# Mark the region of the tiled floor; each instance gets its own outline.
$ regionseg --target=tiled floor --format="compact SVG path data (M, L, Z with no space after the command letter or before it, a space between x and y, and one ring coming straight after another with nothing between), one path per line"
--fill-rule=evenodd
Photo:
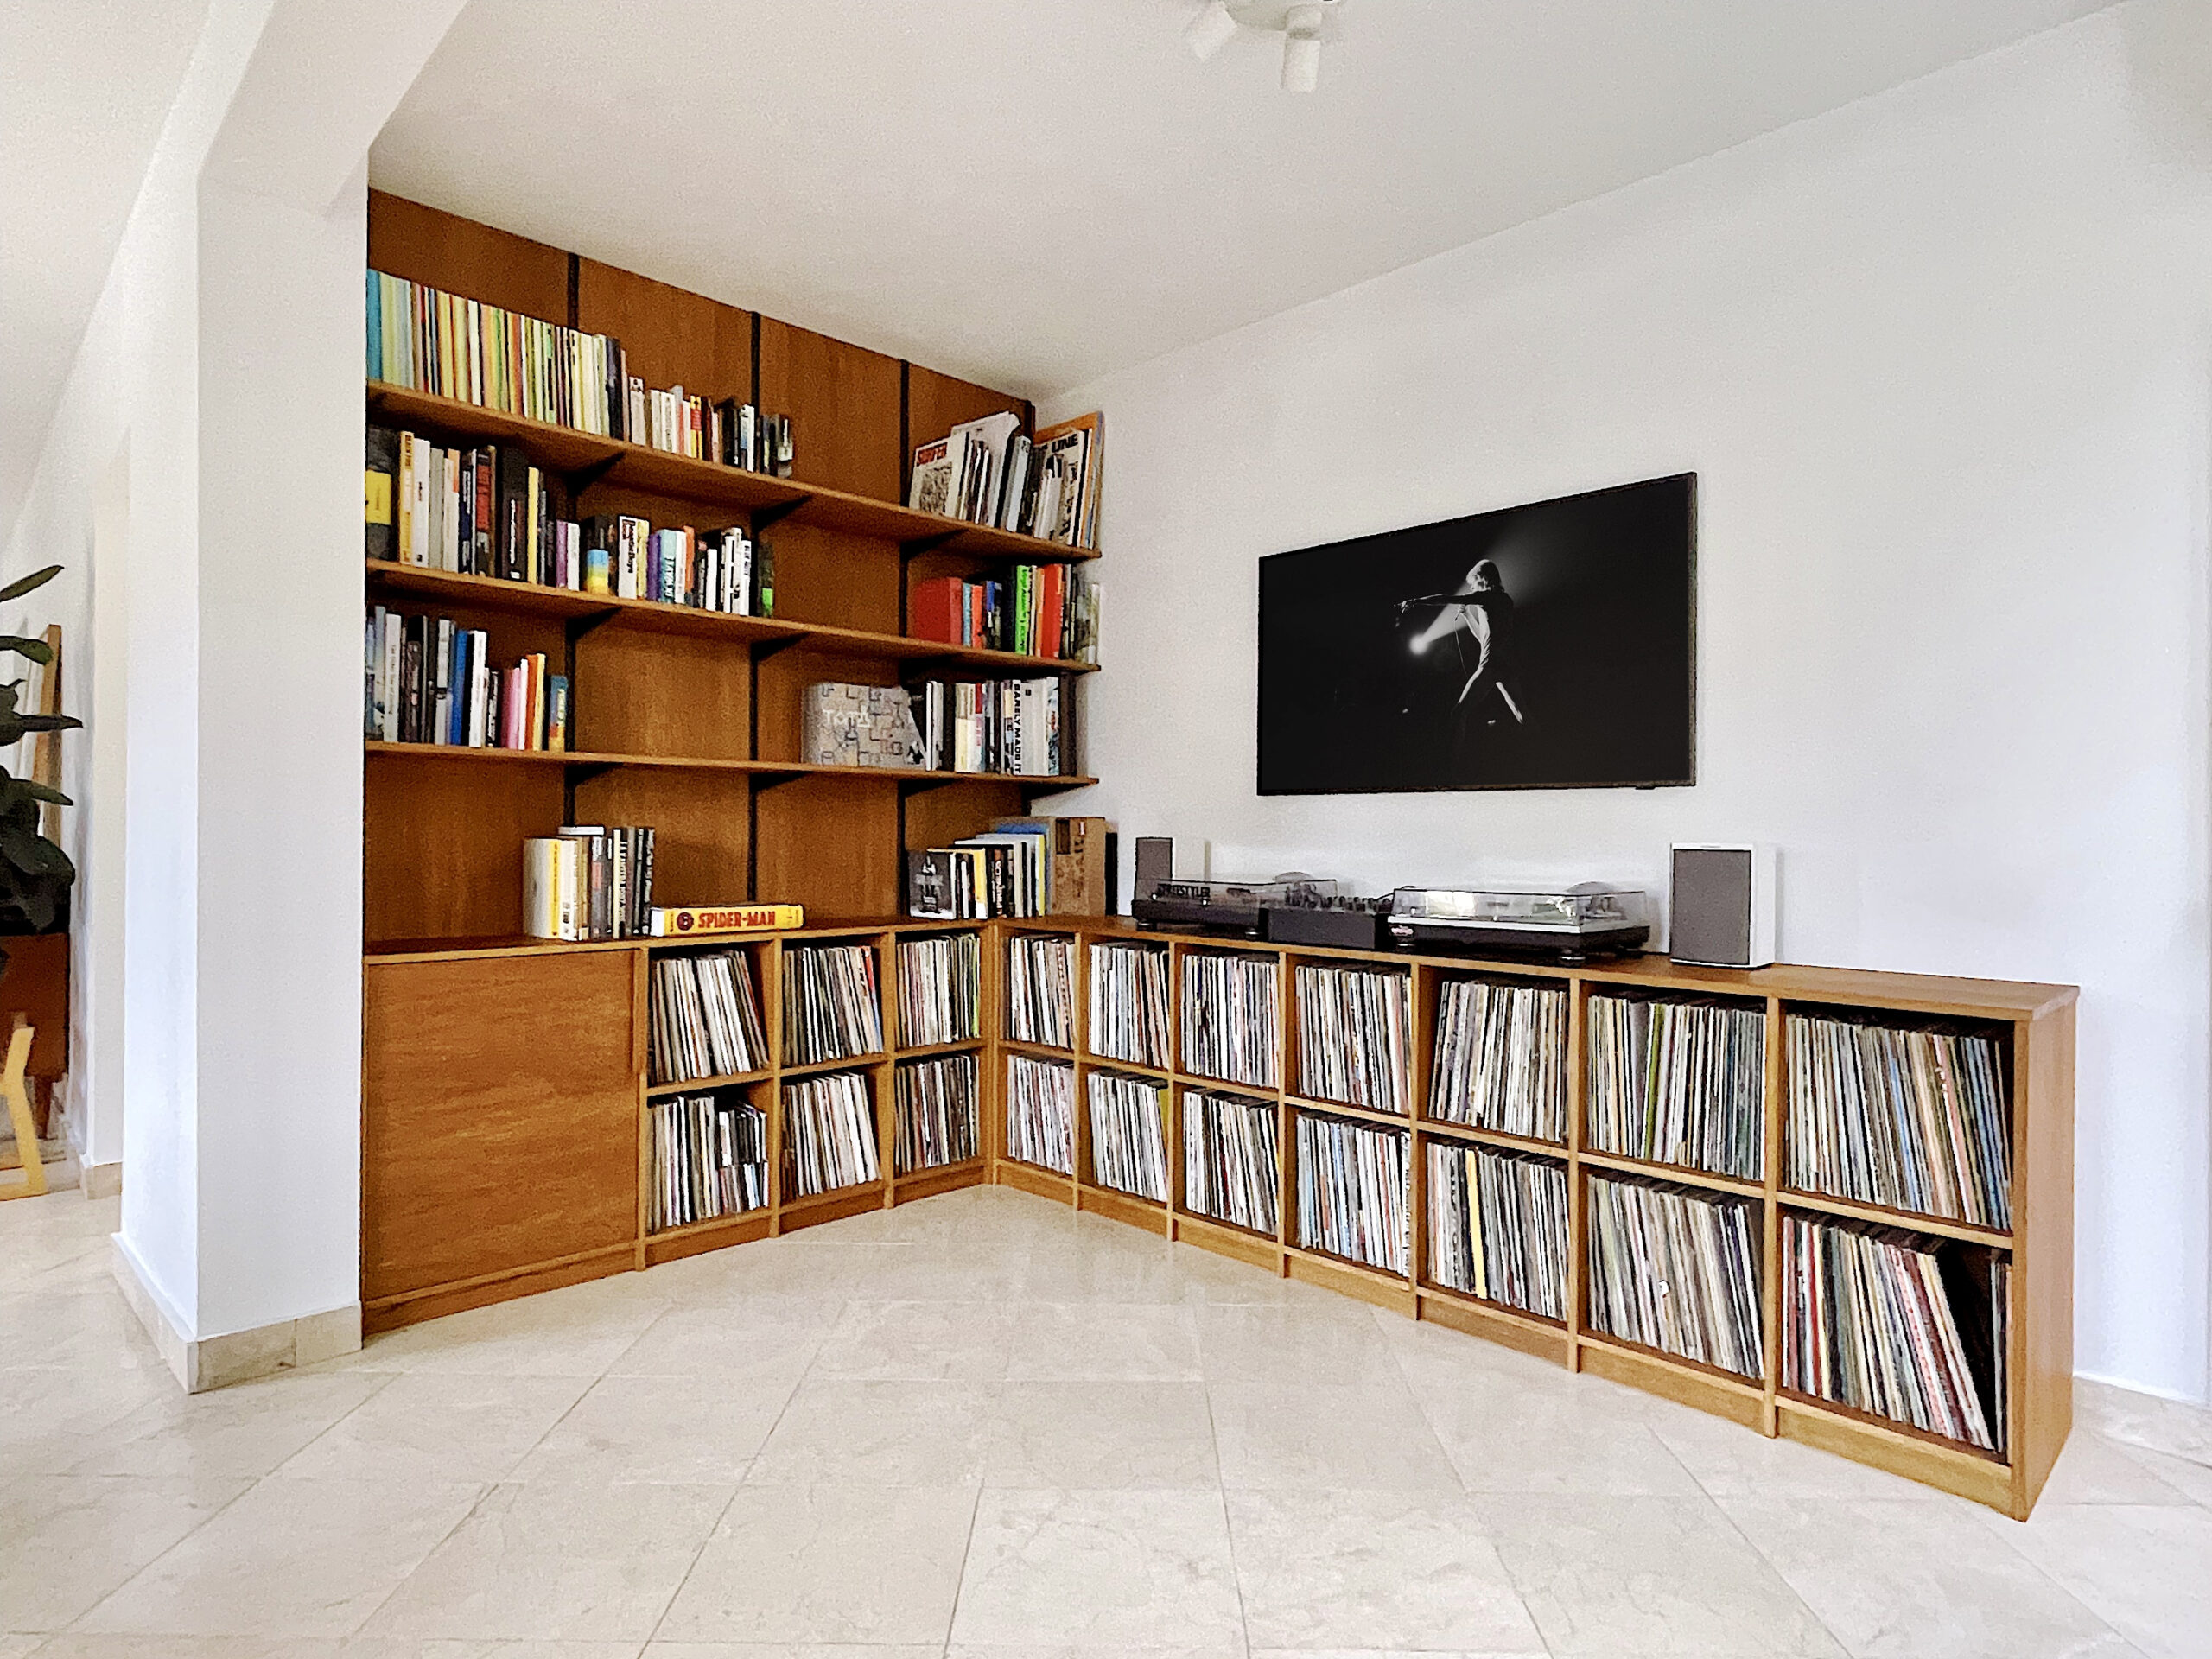
M2042 1506L2026 1527L1853 1465L1001 1190L983 1190L410 1329L317 1371L181 1399L105 1276L115 1206L65 1194L0 1209L0 1659L687 1659L1370 1653L1802 1656L2171 1656L2212 1653L2212 1416L2097 1390Z

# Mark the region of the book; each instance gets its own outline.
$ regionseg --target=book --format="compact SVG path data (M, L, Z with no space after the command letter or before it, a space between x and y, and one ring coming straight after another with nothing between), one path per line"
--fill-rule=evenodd
M783 902L713 906L653 906L649 912L647 931L650 937L679 937L696 934L797 929L804 925L804 906Z
M1026 532L1069 546L1095 549L1102 466L1103 416L1096 412L1039 429L1034 444L1042 474L1035 518Z
M830 682L808 685L803 696L800 760L807 764L882 767L918 767L923 762L923 746L910 693L901 687Z
M625 436L620 405L610 391L620 381L620 346L607 335L589 334L372 270L366 272L366 297L371 322L365 339L366 378L601 435Z
M394 512L399 461L399 435L392 429L371 423L365 427L365 554L367 558L395 562L398 556L397 534Z
M957 483L959 457L950 437L934 440L917 447L912 456L907 505L912 509L951 517L952 493Z

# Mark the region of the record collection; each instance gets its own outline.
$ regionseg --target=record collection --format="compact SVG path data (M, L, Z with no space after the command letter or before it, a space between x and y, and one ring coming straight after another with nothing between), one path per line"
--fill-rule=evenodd
M1566 1319L1568 1240L1568 1192L1566 1166L1551 1160L1479 1147L1460 1147L1431 1141L1427 1192L1431 1273L1437 1284L1552 1319Z
M920 1047L974 1040L981 1035L981 939L977 933L962 932L900 940L897 949L899 981L899 1039L902 1046Z
M683 1083L758 1072L768 1066L767 1048L754 994L749 957L743 950L655 957L651 966L652 1084Z
M785 1158L792 1179L791 1196L806 1197L876 1180L880 1175L873 1103L867 1077L859 1072L831 1072L791 1081L784 1085Z
M1143 1079L1093 1070L1087 1075L1092 1173L1097 1185L1164 1204L1168 1197L1163 1124L1165 1086Z
M901 1174L965 1161L977 1156L978 1060L974 1053L961 1053L923 1060L902 1062L894 1070L894 1171Z
M1273 1237L1278 1228L1280 1176L1277 1152L1277 1110L1275 1103L1186 1090L1182 1096L1185 1207L1199 1214Z
M1329 1253L1400 1275L1407 1274L1408 1259L1408 1134L1301 1112L1295 1118L1300 1247Z
M1075 944L1071 938L1015 934L1007 943L1007 1036L1013 1041L1072 1049L1072 986Z
M1299 1093L1304 1097L1339 1102L1377 1111L1404 1115L1408 1111L1410 1036L1409 976L1405 973L1300 965L1294 974L1299 1018Z
M1785 1021L1789 1081L1788 1179L1792 1188L2002 1230L2011 1227L2009 1122L1999 1045L1989 1037L1942 1030L1900 1030L1850 1021L1792 1015Z
M764 1111L739 1099L709 1094L674 1097L652 1103L649 1109L653 1166L650 1230L656 1232L764 1207L769 1203L767 1120Z
M1764 1129L1764 1011L1741 1007L1593 996L1588 1004L1589 1090L1587 1132L1592 1150L1756 1180L1763 1172Z
M1187 1072L1259 1088L1277 1087L1280 1034L1278 963L1275 958L1192 950L1182 959L1182 1067Z
M1006 1157L1072 1176L1074 1167L1073 1127L1074 1071L1072 1065L1014 1055L1007 1057L1006 1098Z
M884 1046L874 950L867 945L792 946L783 956L784 1053L786 1065L802 1065L880 1054Z
M1615 1180L1592 1175L1588 1182L1587 1230L1591 1328L1749 1377L1764 1376L1758 1283L1758 1206L1752 1202L1696 1195L1681 1187Z
M1787 1213L1781 1219L1782 1386L1989 1450L2005 1450L2009 1258L1991 1249L1923 1239L1897 1230L1821 1221Z
M1103 943L1090 947L1088 1029L1090 1051L1100 1056L1158 1069L1169 1068L1172 1059L1167 950L1164 947Z
M1429 1116L1562 1146L1567 1139L1568 995L1566 990L1446 978L1440 985Z

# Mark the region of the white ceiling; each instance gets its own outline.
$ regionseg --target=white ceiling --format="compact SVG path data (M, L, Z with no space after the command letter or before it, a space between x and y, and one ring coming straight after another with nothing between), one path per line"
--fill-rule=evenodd
M114 257L125 222L207 14L207 0L0 0L0 537L12 525L54 404Z
M1179 37L1192 0L473 0L371 153L378 186L1004 389L1039 396L1250 321L2098 10L2100 0L1348 0L1315 96L1279 91L1280 37L1240 36L1206 65L1192 59Z

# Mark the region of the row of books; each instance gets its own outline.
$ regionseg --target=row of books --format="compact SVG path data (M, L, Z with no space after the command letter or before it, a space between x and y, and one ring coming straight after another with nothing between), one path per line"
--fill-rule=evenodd
M980 1036L982 1016L982 967L980 935L973 933L949 933L900 941L897 949L901 1046L916 1047L973 1040Z
M863 944L795 946L783 952L783 1054L786 1065L804 1065L879 1054L884 1050L884 1039L874 950Z
M1903 1031L1832 1019L1791 1015L1784 1026L1789 1061L1788 1176L1791 1187L1865 1203L1938 1216L2000 1230L2012 1225L2010 1131L1998 1045L1988 1036L1946 1030Z
M791 477L795 467L795 431L790 416L766 414L750 403L687 392L680 384L665 389L649 388L640 377L625 376L624 434L628 440L657 449L773 476Z
M1446 981L1440 988L1428 1112L1435 1119L1563 1145L1567 1138L1568 995L1565 990L1460 979Z
M976 1054L963 1053L902 1063L894 1069L894 1171L906 1173L963 1162L977 1156L979 1065Z
M1193 950L1184 957L1182 966L1181 1065L1185 1072L1269 1090L1278 1085L1280 1036L1278 963L1274 957Z
M793 1197L808 1197L880 1179L874 1110L867 1077L856 1072L830 1072L792 1081L784 1086L785 1155Z
M649 1112L653 1163L649 1230L657 1232L761 1208L769 1204L768 1131L766 1113L735 1097L708 1094L678 1096L652 1103Z
M365 367L368 378L601 435L626 437L626 360L619 342L604 334L585 333L372 270L366 272Z
M1088 662L1096 661L1097 587L1087 573L1065 563L1014 565L1005 579L964 580L957 576L926 579L912 585L908 605L908 632L914 637L957 645Z
M1782 1287L1781 1381L1783 1387L1996 1452L2006 1447L2006 1365L2010 1262L1998 1251L1923 1239L1897 1230L1783 1214L1780 1232Z
M753 1073L768 1068L769 1056L747 953L737 950L654 957L651 969L651 1074L654 1084L685 1083Z
M912 706L919 748L915 763L928 770L985 774L1052 777L1071 775L1076 753L1072 692L1058 676L1022 679L923 681L911 689Z
M1294 976L1299 1020L1299 1093L1306 1097L1338 1102L1374 1110L1404 1115L1409 1110L1410 979L1406 973L1321 966L1300 966Z
M1157 1083L1095 1070L1087 1075L1092 1177L1098 1185L1164 1205L1169 1197L1164 1131L1164 1088Z
M1073 1048L1073 996L1074 941L1069 938L1018 934L1007 942L1007 1033L1009 1040L1066 1049Z
M651 936L653 926L652 893L656 833L652 826L565 825L556 836L531 838L523 842L523 932L531 937L568 941L589 941Z
M1299 1245L1402 1275L1408 1271L1408 1135L1300 1111L1294 1120Z
M1074 1070L1072 1065L1017 1055L1007 1056L1005 1100L1006 1156L1016 1160L1071 1176L1074 1167Z
M1277 1233L1280 1185L1275 1106L1270 1103L1187 1090L1181 1094L1185 1207L1202 1215L1273 1237Z
M1172 1056L1167 950L1164 947L1117 943L1098 943L1090 947L1088 1008L1089 1044L1092 1053L1156 1069L1168 1068Z
M1100 416L1095 413L1040 429L1033 440L1020 431L1020 416L1004 410L955 426L945 437L924 442L914 449L909 479L909 506L1084 549L1096 547L1102 463Z
M1695 1194L1681 1187L1591 1177L1586 1198L1589 1320L1592 1329L1743 1376L1758 1377L1764 1374L1759 1300L1758 1206L1747 1201Z
M1431 1276L1440 1285L1548 1319L1564 1320L1567 1316L1567 1268L1568 1247L1568 1191L1566 1166L1551 1160L1484 1147L1465 1147L1431 1142L1427 1198Z
M365 626L365 735L374 741L514 749L565 750L569 747L570 685L567 677L551 672L543 653L529 653L505 668L494 665L486 632L461 627L448 618L401 614L378 605L367 610Z
M1027 918L1045 914L1050 906L1052 878L1051 830L1044 819L1001 819L988 832L940 847L907 854L907 911L914 917L943 919L983 919L996 917Z
M1765 1020L1763 1011L1736 1006L1592 996L1588 1010L1589 1085L1587 1129L1592 1149L1751 1179L1759 1179L1764 1166Z

